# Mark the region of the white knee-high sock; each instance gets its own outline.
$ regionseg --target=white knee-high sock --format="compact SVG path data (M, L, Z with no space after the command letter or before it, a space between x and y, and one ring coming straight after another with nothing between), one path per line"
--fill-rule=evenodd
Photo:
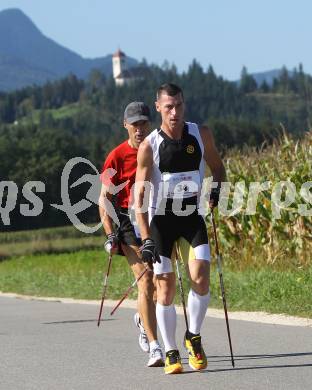
M158 326L160 330L164 344L166 352L172 350L177 350L175 338L176 328L176 315L175 306L172 304L168 306L161 305L160 303L157 303L156 308L156 314Z
M188 308L190 321L189 322L189 331L194 334L199 334L208 306L210 299L210 291L205 295L200 295L191 289L190 289L188 297Z

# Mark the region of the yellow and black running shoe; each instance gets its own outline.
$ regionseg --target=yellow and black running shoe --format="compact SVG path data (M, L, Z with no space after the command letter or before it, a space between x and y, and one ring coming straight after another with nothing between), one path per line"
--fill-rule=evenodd
M207 364L207 359L201 343L201 336L199 335L190 335L186 333L184 339L184 344L189 354L189 366L194 370L202 370L206 368L208 363Z
M182 372L183 371L183 367L181 363L181 360L180 355L178 350L171 350L167 352L166 353L166 357L164 370L166 375L167 374L177 374Z

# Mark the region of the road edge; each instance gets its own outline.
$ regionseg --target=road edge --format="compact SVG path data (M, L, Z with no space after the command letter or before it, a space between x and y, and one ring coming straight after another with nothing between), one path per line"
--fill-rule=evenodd
M234 311L228 312L229 320L235 320L246 321L276 325L295 326L306 327L312 327L312 319L300 317L291 316L283 314L272 314L264 312L253 312ZM100 305L100 300L86 300L69 298L51 297L32 296L13 293L5 293L0 290L0 297L15 298L15 299L32 300L52 302L57 302L65 304L77 304ZM220 318L224 318L224 310L209 308L205 317ZM127 299L122 303L122 307L134 309L138 306L136 300ZM114 307L118 301L107 299L109 300L105 300L105 306L110 307ZM181 306L176 306L177 315L183 315L183 310Z

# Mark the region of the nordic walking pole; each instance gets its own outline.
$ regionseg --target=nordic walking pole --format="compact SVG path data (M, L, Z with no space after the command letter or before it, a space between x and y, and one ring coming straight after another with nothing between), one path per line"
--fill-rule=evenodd
M211 209L211 220L213 228L214 237L216 249L217 265L218 272L219 274L220 284L225 315L227 331L230 349L232 365L234 369L235 362L234 364L234 359L231 340L230 330L228 317L227 310L224 285L222 272L221 263L221 256L219 252L218 240L217 237L216 228L213 209Z
M109 258L107 270L106 274L104 278L104 283L102 297L100 309L98 319L97 326L99 327L101 321L101 317L103 308L104 301L106 293L107 284L108 278L110 271L112 260L112 254L110 251L109 256Z
M186 326L187 334L189 333L189 328L187 315L186 310L186 306L185 302L184 293L181 275L180 273L178 256L177 249L175 246L175 259L177 272L179 284L180 294L183 307L183 309L185 321Z
M138 282L144 275L149 269L147 268L145 268L140 274L136 280L135 278L135 280L128 289L120 300L117 304L113 309L110 314L112 316L117 309L121 304L127 297L132 289L135 287Z

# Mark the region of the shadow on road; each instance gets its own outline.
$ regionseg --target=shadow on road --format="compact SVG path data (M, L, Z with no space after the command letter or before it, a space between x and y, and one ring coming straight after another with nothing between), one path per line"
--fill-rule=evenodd
M97 324L98 320L96 319L87 319L83 320L69 320L61 321L51 322L47 322L41 323L44 325L50 325L65 324L82 323L96 322ZM101 322L114 321L114 319L110 319L111 318L107 319L101 319Z
M249 366L224 368L209 369L200 371L201 374L206 373L211 373L231 371L255 370L260 369L266 369L289 368L312 367L312 361L308 363L294 364L282 364L270 365L266 364L262 365ZM300 352L298 353L276 354L243 355L238 355L234 356L235 363L244 361L248 361L256 359L265 359L288 358L293 358L307 356L312 356L312 352ZM231 357L226 355L221 356L207 356L208 361L211 365L211 363L227 362L231 365ZM186 371L185 374L193 373L198 371ZM182 362L186 363L188 359L186 358L182 358Z
M263 369L267 369L286 368L291 368L308 367L312 367L312 363L310 364L296 364L276 365L266 365L260 366L262 365L256 366L240 367L219 369L207 370L205 371L211 373L216 372L235 371L250 370Z
M241 360L264 359L276 358L289 357L308 356L312 356L312 352L300 352L296 353L278 354L271 354L251 355L235 355L235 359L236 361ZM217 362L228 361L230 358L230 356L225 356L227 355L221 356L214 356L210 355L212 356L207 356L207 359L211 362ZM224 359L219 359L217 358L222 358ZM215 359L219 360L213 360Z

